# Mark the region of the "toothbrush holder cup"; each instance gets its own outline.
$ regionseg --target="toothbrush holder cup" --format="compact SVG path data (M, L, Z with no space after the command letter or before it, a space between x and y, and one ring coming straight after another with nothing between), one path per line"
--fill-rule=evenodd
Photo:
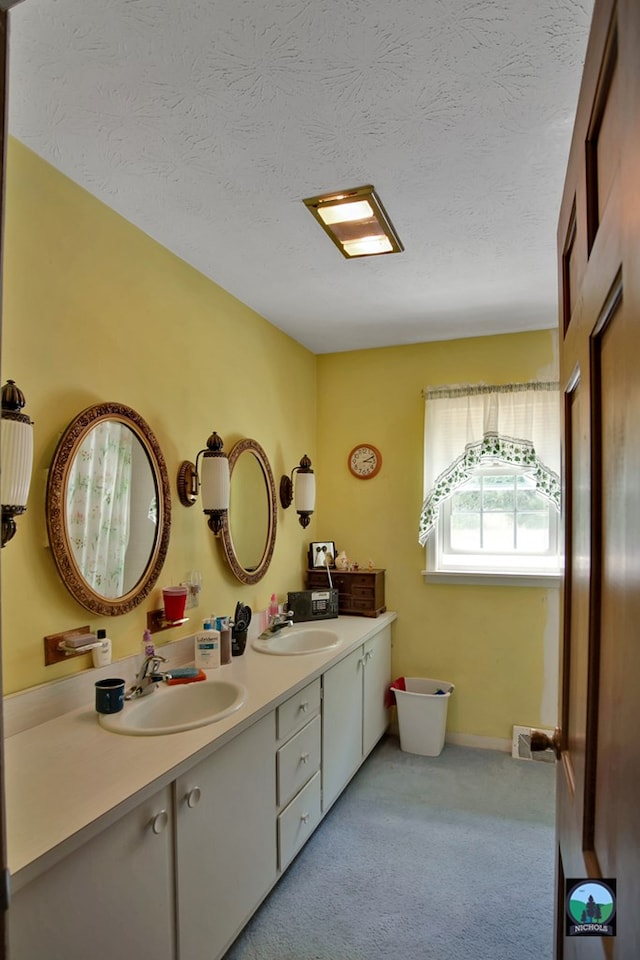
M164 613L165 619L169 622L173 622L178 621L184 618L185 608L187 596L187 586L175 586L162 589L164 608Z
M113 714L121 711L124 707L125 685L125 680L118 678L106 678L95 683L95 708L98 713L103 714Z

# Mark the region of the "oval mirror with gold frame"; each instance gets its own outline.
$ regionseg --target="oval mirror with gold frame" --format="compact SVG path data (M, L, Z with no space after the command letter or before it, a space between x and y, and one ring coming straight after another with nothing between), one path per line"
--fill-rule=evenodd
M119 403L104 403L87 407L69 424L56 449L49 472L46 497L47 531L55 563L64 584L75 599L85 608L97 614L112 616L128 613L147 596L157 580L167 554L171 517L170 491L166 465L156 437L144 419L130 407Z
M259 582L265 574L270 564L275 546L277 518L275 481L266 453L258 442L252 439L243 439L235 444L229 453L230 489L229 510L222 527L221 538L227 562L237 579L247 585Z

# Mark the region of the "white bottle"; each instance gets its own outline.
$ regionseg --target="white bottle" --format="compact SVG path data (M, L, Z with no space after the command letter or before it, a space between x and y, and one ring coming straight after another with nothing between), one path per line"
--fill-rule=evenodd
M220 633L214 629L210 621L205 621L203 630L195 634L195 666L205 670L211 670L220 666Z
M102 629L98 629L97 634L97 639L102 645L91 650L93 666L97 668L110 665L112 657L112 641L106 635L106 630Z

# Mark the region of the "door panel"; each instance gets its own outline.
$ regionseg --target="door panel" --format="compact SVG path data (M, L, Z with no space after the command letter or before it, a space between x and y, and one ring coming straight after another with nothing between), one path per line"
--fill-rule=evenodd
M594 401L600 433L596 440L600 450L600 511L601 535L599 651L598 716L592 821L588 823L587 848L592 850L602 876L618 878L618 908L622 917L636 913L640 897L637 857L639 848L628 841L638 834L638 772L640 768L640 749L638 745L638 706L640 699L640 647L637 636L640 612L638 548L640 544L640 388L637 371L640 352L640 327L632 321L623 298L612 319L594 340ZM620 923L615 956L638 956L640 941L625 944L627 924Z
M567 487L567 531L565 633L565 663L563 667L564 689L562 722L566 746L563 759L567 787L572 795L577 822L582 823L582 794L575 795L575 783L584 784L586 733L586 696L588 668L588 649L581 641L588 634L589 616L590 532L590 491L588 483L579 484L577 478L589 478L589 411L585 398L586 394L578 380L567 395L566 412L567 478L576 478L575 487Z

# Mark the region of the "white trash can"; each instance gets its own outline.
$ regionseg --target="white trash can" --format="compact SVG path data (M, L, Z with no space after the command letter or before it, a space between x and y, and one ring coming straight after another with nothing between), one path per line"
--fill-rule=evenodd
M404 679L405 690L392 686L397 708L401 750L406 752L427 756L438 756L444 747L448 702L455 686L448 682L433 679L408 677Z

